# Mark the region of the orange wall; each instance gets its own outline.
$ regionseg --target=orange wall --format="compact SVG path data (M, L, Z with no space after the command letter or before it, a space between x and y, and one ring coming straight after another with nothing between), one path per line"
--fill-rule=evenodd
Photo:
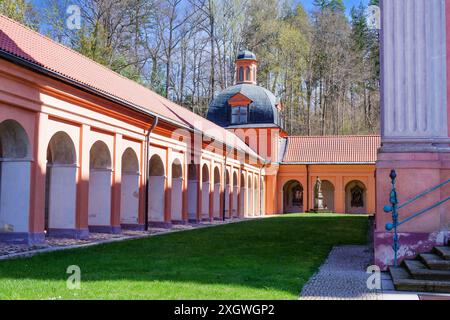
M334 200L335 211L338 213L345 213L345 188L350 181L359 180L366 186L367 213L375 213L375 165L309 165L309 173L306 165L282 165L279 166L277 175L267 175L267 214L279 214L283 213L283 188L286 183L292 180L296 180L300 182L305 190L304 199L304 206L306 211L314 208L314 186L318 176L323 181L328 179L335 187Z

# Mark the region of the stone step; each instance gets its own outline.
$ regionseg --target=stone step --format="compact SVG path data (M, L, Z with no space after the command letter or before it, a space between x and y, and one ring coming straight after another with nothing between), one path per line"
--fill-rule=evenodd
M390 271L393 281L395 288L400 291L421 292L449 293L450 293L450 281L441 281L423 280L413 279L407 270L401 267L391 267Z
M404 260L404 264L406 268L409 272L412 278L420 280L427 280L448 281L450 285L450 270L433 270L429 269L426 265L421 262L417 260Z
M450 247L435 247L434 249L435 253L445 260L450 260Z
M419 257L425 264L427 267L433 270L445 270L450 271L450 260L445 260L440 256L436 254L426 253L428 254L420 254Z

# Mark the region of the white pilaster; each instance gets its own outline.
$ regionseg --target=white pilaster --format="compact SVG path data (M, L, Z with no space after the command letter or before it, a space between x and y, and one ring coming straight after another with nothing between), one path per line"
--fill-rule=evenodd
M445 0L381 0L382 20L381 44L382 100L382 134L384 143L417 143L431 144L448 143L447 106L446 51L446 29Z

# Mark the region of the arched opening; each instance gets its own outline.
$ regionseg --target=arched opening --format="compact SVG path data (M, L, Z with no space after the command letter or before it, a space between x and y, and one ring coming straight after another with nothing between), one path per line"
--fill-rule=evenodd
M182 222L183 220L182 214L183 194L183 176L182 165L179 159L175 159L172 165L172 177L171 200L171 220L175 222Z
M365 185L361 181L355 180L347 184L345 191L346 195L345 194L346 202L346 213L355 214L363 214L367 213L367 189Z
M240 192L240 204L239 202L240 210L240 217L246 217L247 215L246 207L245 204L247 195L246 188L246 181L244 173L241 173L241 177Z
M259 184L258 177L255 176L254 181L254 185L253 183L254 189L254 216L258 216L260 215L259 200L259 195L260 197L259 190Z
M283 203L284 213L300 213L304 212L304 190L302 185L299 181L295 180L291 180L286 183L283 188Z
M215 167L214 172L214 182L213 203L213 213L214 219L221 219L221 214L220 209L221 203L220 199L221 185L221 178L220 171L218 167Z
M90 232L111 232L111 193L112 171L112 166L111 155L107 145L101 141L97 141L92 145L90 152L90 168L89 191L89 215L88 220Z
M135 151L131 148L127 148L122 156L122 170L121 193L121 200L120 219L122 227L132 229L136 228L139 223L139 188L140 184L139 182L140 178L139 161Z
M244 80L244 69L245 68L241 67L239 69L239 82L243 82Z
M246 70L246 81L251 81L251 71L250 67L247 67Z
M334 202L335 194L335 188L333 184L329 181L327 180L323 180L322 183L322 192L324 200L324 207L326 211L329 211L334 212L335 210L335 200Z
M230 197L232 192L231 189L231 183L229 170L227 168L226 172L226 176L225 181L226 179L224 196L225 198L225 217L230 218L231 218L230 209Z
M149 202L149 222L153 223L160 224L165 222L165 218L164 214L165 208L165 170L163 162L159 155L153 155L150 160L149 165L149 196L148 194Z
M247 195L248 193L247 206L247 216L249 217L254 216L253 205L253 200L254 196L253 192L252 179L250 175L248 178Z
M14 120L5 120L0 125L0 233L5 232L27 233L29 229L30 176L31 168L30 155L31 151L28 137L24 129L19 123Z
M195 164L190 164L188 167L188 211L189 221L192 222L197 222L198 218L197 215L198 193L198 187L199 181L198 176L197 169Z
M69 135L64 132L57 132L51 139L48 145L47 152L46 185L45 208L45 229L48 236L61 237L76 237L76 213L77 175L77 160L75 146Z
M210 218L210 191L211 187L210 180L210 175L208 166L205 163L202 168L202 219L209 220Z
M260 197L261 215L264 216L265 216L265 198L266 200L265 193L265 188L264 179L265 178L261 177L260 182L260 191L261 197Z
M234 172L233 175L233 182L232 201L232 217L234 218L238 218L238 195L238 176L236 172Z

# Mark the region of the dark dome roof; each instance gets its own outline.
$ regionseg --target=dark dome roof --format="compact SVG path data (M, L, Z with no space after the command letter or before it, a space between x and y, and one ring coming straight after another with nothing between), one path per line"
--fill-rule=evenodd
M238 60L257 60L256 57L256 55L252 52L247 50L243 50L238 53L237 61Z
M229 99L239 93L240 93L253 101L249 106L249 112L247 125L255 124L264 125L280 126L281 123L279 113L277 106L279 102L277 98L269 91L262 87L250 84L240 84L227 88L222 92L211 102L208 110L207 119L223 127L227 127L232 126L231 119L231 108L228 104Z

